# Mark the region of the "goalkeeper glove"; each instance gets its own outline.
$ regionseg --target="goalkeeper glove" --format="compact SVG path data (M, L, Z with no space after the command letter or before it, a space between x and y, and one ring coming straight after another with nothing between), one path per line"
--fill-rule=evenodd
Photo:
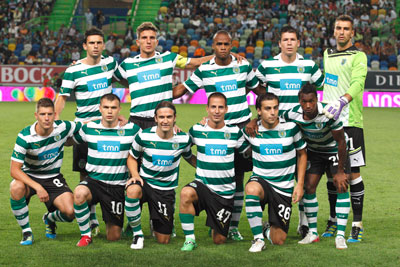
M341 96L339 99L325 106L324 110L323 111L326 117L336 120L338 119L343 108L348 104L348 100L345 96Z

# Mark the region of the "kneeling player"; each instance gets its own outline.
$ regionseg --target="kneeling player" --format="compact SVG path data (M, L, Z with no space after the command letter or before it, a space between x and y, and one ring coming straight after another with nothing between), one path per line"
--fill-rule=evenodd
M194 233L194 215L198 216L201 211L205 210L207 214L207 220L206 225L212 228L212 236L215 244L221 244L225 242L227 237L233 209L233 197L235 192L234 151L236 147L240 150L245 150L241 146L244 140L242 133L238 127L225 125L224 116L228 109L226 97L221 93L216 92L210 95L207 106L208 117L206 125L197 124L192 127L189 132L193 143L197 145L196 179L184 187L181 192L180 199L180 218L182 226L186 239L181 250L186 251L191 251L197 246Z
M74 140L78 143L88 143L88 158L86 166L88 177L77 186L74 192L74 202L75 216L77 220L81 234L81 238L76 246L83 247L89 245L92 241L89 220L89 216L90 212L88 204L92 205L100 203L102 209L103 219L106 224L106 230L107 240L115 241L120 238L124 217L124 211L125 185L128 178L128 169L126 165L129 149L136 134L140 131L140 127L133 123L129 123L121 127L119 124L118 117L120 110L120 99L115 95L110 93L102 96L100 102L100 111L103 119L85 124L78 133L74 135Z
M278 113L279 100L277 96L271 93L267 93L258 97L256 105L257 111L261 119L257 135L253 138L245 134L246 143L251 143L253 160L253 174L249 180L245 188L246 196L246 212L251 229L254 236L250 252L261 252L265 247L264 238L262 228L262 211L267 203L268 205L268 217L270 226L266 231L266 236L272 244L282 245L286 239L291 215L291 202L297 203L303 196L303 189L307 158L306 150L305 149L306 145L303 139L299 128L295 123L289 122L279 122ZM294 186L294 175L296 168L296 153L297 155L297 175L298 181L296 186Z
M319 241L319 237L317 231L317 225L318 203L316 193L316 189L323 174L327 171L329 177L333 176L333 180L338 193L337 194L336 210L337 216L337 234L335 242L338 249L343 249L347 248L346 242L344 237L350 205L349 193L347 191L350 169L350 163L346 149L346 145L342 120L328 119L323 112L324 104L318 102L315 86L307 83L300 91L298 95L300 104L292 109L283 114L284 120L295 122L300 128L307 143L308 167L306 172L304 202L304 207L308 222L309 230L308 234L298 244L308 244Z
M11 183L10 187L11 199L10 199L12 211L22 229L23 237L20 245L31 245L33 242L33 236L29 221L28 205L31 197L37 194L41 202L44 202L49 212L43 216L43 220L46 226L46 237L52 239L56 238L56 221L65 222L72 222L74 217L72 192L68 186L60 171L63 159L64 146L68 138L71 137L76 129L76 125L72 122L59 120L55 121L55 115L54 104L49 98L43 98L38 101L35 114L36 121L32 126L28 126L19 133L11 159L11 175L14 179Z
M143 203L148 202L149 210L154 232L158 242L164 244L170 243L169 242L173 227L175 204L175 189L178 185L179 165L181 155L192 164L195 166L195 162L191 152L191 143L189 135L183 132L175 133L174 128L176 120L176 110L174 105L170 102L166 101L162 101L157 106L155 110L155 118L156 126L146 129L135 137L130 152L127 164L132 177L127 183L125 205L125 209L129 224L133 230L133 241L131 245L131 249L142 249L144 244L144 239L141 227L141 207ZM138 174L137 161L142 152L144 157Z

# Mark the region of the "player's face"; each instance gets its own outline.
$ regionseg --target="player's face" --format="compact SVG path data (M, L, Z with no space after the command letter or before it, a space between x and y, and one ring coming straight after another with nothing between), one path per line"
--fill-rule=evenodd
M171 108L166 107L158 109L156 114L155 119L158 128L162 130L161 131L165 133L172 132L176 121L176 115L175 117L174 112Z
M140 52L145 54L148 56L153 56L155 52L155 49L158 44L158 40L156 38L156 32L152 30L146 30L142 32L141 32L139 37L136 41L136 42L140 49Z
M288 56L292 56L296 54L297 52L297 50L300 45L300 41L297 38L295 33L286 32L281 35L281 39L279 42L279 46L281 49L281 53L282 53Z
M215 38L213 42L213 47L215 54L218 59L224 60L230 57L230 53L232 48L232 45L231 40L228 35L224 34L218 34Z
M100 109L99 107L100 112L102 115L102 120L108 123L108 124L112 124L116 122L118 120L118 116L120 112L120 105L118 100L114 100L112 101L105 99L103 99L100 104Z
M86 43L83 44L83 48L87 51L87 55L88 57L97 58L101 56L103 51L105 48L104 40L102 36L98 35L91 35L87 37L87 39Z
M334 31L334 36L338 45L341 47L346 47L350 45L351 45L351 40L354 35L354 31L352 27L352 25L350 21L336 21Z
M261 118L262 122L268 126L268 128L273 128L278 122L279 105L277 99L272 99L274 100L265 100L261 102L261 109L257 109L258 114Z
M305 119L312 119L316 116L318 111L317 108L317 97L312 93L308 93L310 94L301 94L300 97L299 102L303 110L303 113L305 117Z
M224 117L227 112L228 108L226 105L225 99L221 97L214 97L210 99L206 109L208 114L208 119L213 122L213 123L218 124L224 121Z
M37 126L37 128L38 126L40 131L46 131L52 128L55 119L55 115L54 108L50 107L39 107L37 111L35 113L35 117L38 123Z

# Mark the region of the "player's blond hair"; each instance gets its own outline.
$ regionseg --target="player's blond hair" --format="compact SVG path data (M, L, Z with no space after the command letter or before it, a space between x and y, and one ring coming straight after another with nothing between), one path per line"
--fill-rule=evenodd
M140 36L140 34L144 31L149 30L154 31L157 35L158 33L158 28L151 22L144 22L138 26L136 30L138 40Z

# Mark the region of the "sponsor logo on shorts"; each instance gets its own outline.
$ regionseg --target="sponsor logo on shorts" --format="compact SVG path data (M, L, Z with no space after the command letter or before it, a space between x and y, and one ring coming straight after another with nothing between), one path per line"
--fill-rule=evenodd
M88 91L91 92L108 88L108 79L104 77L104 78L94 80L90 81L87 82Z
M160 69L153 69L155 70L151 70L140 72L137 75L139 83L149 82L151 81L160 80L161 78L161 76Z
M301 79L281 79L280 82L280 89L283 90L299 90L301 89L302 81Z
M173 164L174 160L174 156L170 155L152 155L152 162L154 166L163 166L161 167L167 166L171 166Z
M97 148L98 152L120 152L120 142L118 141L98 141L97 144Z
M235 91L238 89L237 82L236 80L227 80L229 81L224 81L216 82L215 85L217 92L221 92L222 93L226 92Z
M192 182L188 184L194 188L197 188L197 184L193 182Z
M219 144L206 144L205 149L205 154L208 156L226 156L227 154L227 149L228 149L226 144L221 145Z
M41 160L47 160L52 159L58 157L59 153L59 149L58 147L53 149L47 150L39 154L38 155L38 159Z
M86 181L82 181L78 184L83 185L87 185L89 183Z
M325 84L336 87L338 86L338 77L337 75L329 74L331 73L326 73L325 80Z
M279 155L283 154L283 145L281 144L262 144L261 143L260 148L261 155Z

